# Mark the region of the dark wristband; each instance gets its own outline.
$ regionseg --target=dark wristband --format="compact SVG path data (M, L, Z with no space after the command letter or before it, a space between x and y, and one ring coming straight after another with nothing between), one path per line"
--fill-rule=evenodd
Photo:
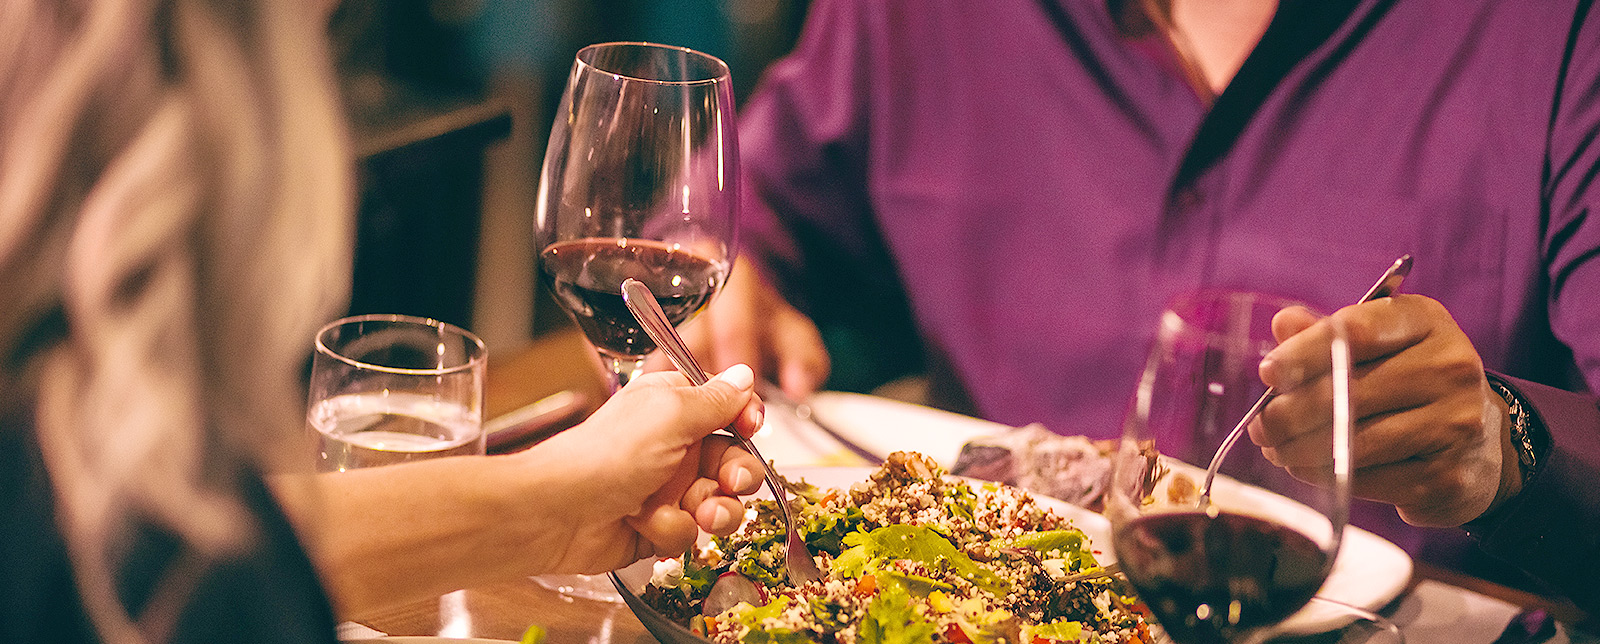
M1544 429L1516 394L1502 382L1492 376L1487 379L1491 387L1506 403L1509 411L1510 421L1509 433L1520 465L1522 483L1525 484L1536 474L1548 442L1548 437Z

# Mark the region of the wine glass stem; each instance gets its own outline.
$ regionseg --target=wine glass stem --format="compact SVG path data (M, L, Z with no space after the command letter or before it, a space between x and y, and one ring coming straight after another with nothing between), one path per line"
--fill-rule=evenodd
M625 386L643 372L645 356L629 357L620 357L602 353L601 358L613 375L613 393Z

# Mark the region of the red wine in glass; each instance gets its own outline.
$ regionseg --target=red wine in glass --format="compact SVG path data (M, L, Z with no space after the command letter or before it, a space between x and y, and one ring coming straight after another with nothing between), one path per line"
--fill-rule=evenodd
M620 286L623 280L633 277L650 287L673 325L681 324L704 308L726 278L727 267L691 250L659 241L623 238L588 238L552 243L542 252L540 264L542 276L561 304L570 312L581 329L600 352L622 358L630 358L650 354L656 347L628 310L621 295Z
M1241 641L1248 633L1277 624L1309 602L1327 576L1330 563L1326 551L1308 536L1278 523L1247 515L1197 511L1145 515L1128 521L1115 531L1114 540L1124 574L1165 630L1177 641L1187 644L1222 644Z

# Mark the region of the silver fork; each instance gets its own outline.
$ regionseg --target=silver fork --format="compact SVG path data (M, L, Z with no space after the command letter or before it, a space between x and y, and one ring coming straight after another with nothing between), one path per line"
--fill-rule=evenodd
M1249 422L1256 417L1276 394L1274 389L1268 388L1238 422L1220 444L1207 468L1200 492L1198 503L1203 508L1209 506L1213 481L1223 461L1234 445L1243 434ZM1384 297L1390 296L1397 292L1401 283L1411 270L1412 258L1408 253L1396 260L1380 277L1377 281L1357 302L1358 304Z
M697 387L708 381L708 376L698 364L668 319L648 287L640 281L629 278L622 283L622 292L625 303L647 333L666 354L674 365ZM786 530L785 564L789 579L795 585L819 581L822 577L813 557L796 528L785 485L772 466L760 453L752 441L730 426L725 430L739 440L742 446L760 461L765 471L765 480L775 499L782 515Z

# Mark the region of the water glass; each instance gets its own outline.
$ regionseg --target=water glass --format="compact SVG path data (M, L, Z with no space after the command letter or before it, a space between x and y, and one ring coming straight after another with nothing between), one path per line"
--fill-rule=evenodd
M439 457L485 454L485 439L482 429L483 387L487 361L484 343L468 330L436 320L402 315L382 314L344 318L326 325L316 336L308 405L308 425L315 434L317 447L316 462L318 471L340 471Z

